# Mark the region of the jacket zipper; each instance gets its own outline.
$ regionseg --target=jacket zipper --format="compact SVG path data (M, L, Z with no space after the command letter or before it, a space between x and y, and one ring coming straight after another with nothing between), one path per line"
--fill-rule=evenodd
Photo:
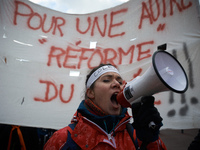
M132 119L130 118L127 120L123 122L119 125L116 127L118 128L116 128L109 134L106 132L98 125L92 121L85 117L83 117L83 118L91 123L97 127L106 135L107 135L107 136L109 140L109 142L112 138L112 136L117 129L124 124L130 121Z

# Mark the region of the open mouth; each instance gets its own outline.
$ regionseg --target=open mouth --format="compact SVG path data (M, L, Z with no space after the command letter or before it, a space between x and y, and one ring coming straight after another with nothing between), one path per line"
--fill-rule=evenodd
M113 93L111 97L111 99L112 103L118 105L117 96L118 93Z

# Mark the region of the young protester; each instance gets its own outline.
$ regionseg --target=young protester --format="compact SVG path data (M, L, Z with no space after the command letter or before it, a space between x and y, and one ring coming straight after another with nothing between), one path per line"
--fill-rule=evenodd
M123 80L118 70L113 66L109 64L102 64L92 70L87 76L86 81L86 87L85 98L80 104L70 124L66 127L55 132L53 136L49 140L44 147L44 150L54 150L59 149L66 150L70 149L71 150L83 149L94 150L110 150L114 149L119 150L135 150L139 149L158 150L167 150L163 142L159 137L159 130L162 125L162 119L158 111L154 106L154 97L151 96L142 98L142 102L132 106L133 117L135 122L132 124L129 123L131 118L127 111L127 108L123 108L116 100L116 96L123 88ZM151 122L153 122L153 126L149 126Z

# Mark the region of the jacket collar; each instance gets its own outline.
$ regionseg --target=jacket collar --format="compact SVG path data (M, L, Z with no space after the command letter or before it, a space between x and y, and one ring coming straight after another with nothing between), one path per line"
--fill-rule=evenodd
M99 126L105 131L108 133L109 133L117 126L119 122L129 119L130 117L127 112L127 108L122 108L121 114L118 116L109 115L105 116L98 116L94 114L93 114L89 111L88 110L85 105L85 101L83 100L80 104L78 109L77 111L83 115L81 116L83 116L90 120Z

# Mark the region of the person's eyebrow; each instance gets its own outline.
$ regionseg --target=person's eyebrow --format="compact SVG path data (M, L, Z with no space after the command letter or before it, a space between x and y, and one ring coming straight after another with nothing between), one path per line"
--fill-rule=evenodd
M107 75L103 75L102 78L107 77L111 78L115 76L111 74L105 74ZM121 76L117 76L117 80L123 80Z
M123 80L121 76L118 76L117 79L119 80Z

